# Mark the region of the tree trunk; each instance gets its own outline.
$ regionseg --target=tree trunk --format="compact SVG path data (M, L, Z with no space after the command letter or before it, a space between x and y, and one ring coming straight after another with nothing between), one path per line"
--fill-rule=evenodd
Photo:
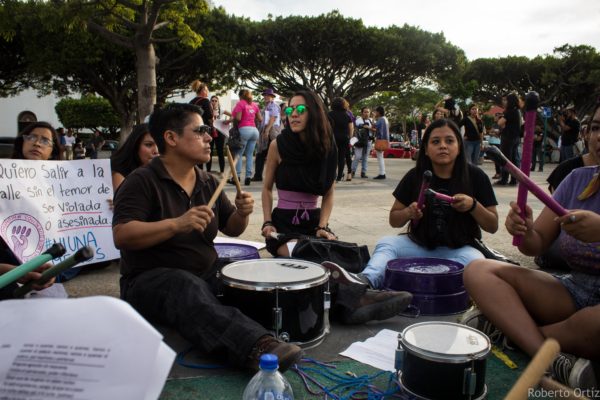
M157 89L156 78L156 57L154 48L152 43L148 44L140 44L136 43L136 62L138 89L138 119L142 121L153 111L153 107L156 102L156 93Z
M128 112L120 114L120 126L119 147L123 144L131 132L135 122L135 116L133 110Z

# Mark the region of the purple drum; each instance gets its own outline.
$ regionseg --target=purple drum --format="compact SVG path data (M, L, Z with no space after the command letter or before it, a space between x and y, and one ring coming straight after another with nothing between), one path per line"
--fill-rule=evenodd
M384 287L389 290L407 291L413 294L412 305L419 310L419 315L448 315L462 312L468 308L470 303L469 295L464 289L462 273L464 268L462 264L454 261L437 258L423 257L421 258L411 258L397 259L389 261L385 272Z
M462 274L464 267L462 264L449 260L444 259L423 257L424 258L409 258L397 259L389 261L385 272L384 285L385 289L398 290L404 290L416 294L420 293L427 294L453 294L464 290Z
M258 259L260 258L258 250L254 247L249 245L232 243L215 243L214 246L216 251L218 255L219 263L223 266L236 261Z

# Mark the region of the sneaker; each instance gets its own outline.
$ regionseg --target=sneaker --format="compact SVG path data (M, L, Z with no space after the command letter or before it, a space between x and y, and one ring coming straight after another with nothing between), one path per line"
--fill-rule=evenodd
M514 181L512 180L507 184L510 186L515 186L519 183L515 180Z
M340 283L345 284L354 284L364 286L370 286L370 283L365 276L358 274L351 273L346 270L337 264L329 261L326 261L320 264L325 268L330 271L330 275L332 279Z
M386 175L385 174L381 175L381 174L377 176L372 179L376 179L379 180L386 179Z
M262 182L262 177L259 177L255 176L250 180L253 182Z
M411 293L402 291L381 291L368 289L361 297L359 301L359 305L354 309L344 309L341 315L341 319L342 323L352 325L365 323L374 320L385 320L396 316L410 305L413 297Z
M493 186L506 186L508 183L505 181L499 180L501 181L497 181L493 183Z
M245 186L249 186L251 183L251 178L247 177L246 179L245 177L245 183L244 181Z
M573 355L564 353L559 353L556 357L551 366L550 371L553 378L559 382L565 384L574 389L590 390L598 387L598 386L593 366L590 360L579 358Z
M514 350L514 347L508 344L508 338L486 318L478 308L473 307L464 313L460 323L478 330L488 336L491 342L502 349Z
M250 352L245 366L252 371L256 373L259 369L260 358L262 354L273 354L277 356L279 361L279 371L283 373L284 372L293 365L299 362L303 355L303 351L299 346L281 341L269 335L264 335L257 341Z
M362 172L361 174L361 178L365 178L365 179L369 177L365 174L367 173Z

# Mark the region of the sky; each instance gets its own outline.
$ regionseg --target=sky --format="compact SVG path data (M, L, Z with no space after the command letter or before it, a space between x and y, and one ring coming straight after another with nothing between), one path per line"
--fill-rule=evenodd
M567 43L573 45L590 45L600 51L600 0L504 0L500 1L480 0L456 0L452 1L428 0L211 0L215 5L224 7L229 14L248 17L252 20L264 20L270 13L273 17L295 15L314 16L337 10L346 17L362 18L364 25L382 27L409 24L430 32L443 32L447 40L464 50L468 59L503 57L511 55L533 57L540 55L552 54L553 49Z

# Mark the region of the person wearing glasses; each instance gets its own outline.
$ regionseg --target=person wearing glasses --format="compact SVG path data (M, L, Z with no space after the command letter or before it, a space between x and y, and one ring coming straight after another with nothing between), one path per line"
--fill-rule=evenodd
M286 109L287 125L270 145L267 157L262 195L263 213L262 235L266 238L267 249L273 255L286 257L295 256L293 250L298 236L313 237L332 240L337 239L328 225L333 206L334 194L334 185L337 169L337 150L331 126L328 120L322 101L315 93L308 91L299 91L292 96ZM364 285L344 280L345 272L342 268L331 264L338 281L335 314L344 324L361 324L371 320L381 320L391 318L407 307L412 298L407 292L383 292L368 290ZM278 204L273 209L273 184L277 184ZM321 206L317 207L320 196Z
M60 157L60 149L58 135L55 129L48 122L34 122L21 131L15 140L11 159L44 161L48 160L58 160ZM20 263L8 246L1 238L0 240L0 274L8 272ZM52 263L46 263L41 267L23 277L18 283L25 283L31 280L39 279L43 271L51 267ZM14 290L18 287L16 283L11 283L0 290L0 300L12 298ZM43 286L35 286L34 290L41 290L52 285L55 279L53 279Z
M171 326L196 347L207 353L226 353L230 364L256 371L259 367L259 357L264 352L279 355L280 368L286 369L299 360L303 351L297 346L279 341L270 335L266 329L243 314L237 308L222 305L216 296L217 284L217 255L213 241L219 230L229 236L239 236L246 229L254 204L251 193L241 192L232 204L224 192L219 194L213 208L207 205L219 185L215 177L199 168L198 164L206 163L210 155L211 129L203 123L200 109L194 105L175 103L153 112L149 121L149 129L161 155L152 159L147 168L138 168L129 175L116 194L113 223L113 236L115 244L121 251L121 298L129 303L149 321Z

